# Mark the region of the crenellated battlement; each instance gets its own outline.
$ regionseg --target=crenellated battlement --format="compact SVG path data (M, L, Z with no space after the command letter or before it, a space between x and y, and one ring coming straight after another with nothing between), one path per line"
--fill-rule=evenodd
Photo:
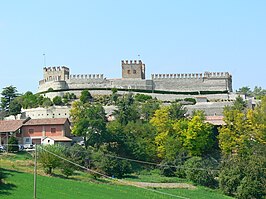
M106 79L103 74L70 74L70 69L65 66L43 67L43 79L39 83L39 91L45 91L52 87L55 90L65 90L75 88L111 88L115 87L120 88L131 88L145 90L155 90L168 91L189 92L212 91L232 91L232 76L227 72L213 72L193 73L159 74L151 74L151 80L145 80L145 64L140 60L121 60L122 72L122 79Z
M80 80L85 79L104 79L104 75L102 74L77 74L73 75L70 75L69 77L70 81L72 79L78 80L79 78Z
M205 72L204 74L202 73L188 73L170 74L153 74L151 75L152 79L195 79L212 78L229 78L232 76L227 72Z
M123 60L121 61L122 65L125 64L139 64L137 65L142 64L142 61L141 60Z
M204 75L204 77L213 78L231 78L231 74L230 76L229 72L205 72Z
M64 71L62 70L66 71L69 71L69 68L64 66L58 66L54 67L56 66L51 67L47 66L49 67L44 67L43 70L45 72L51 71L49 72L56 71Z

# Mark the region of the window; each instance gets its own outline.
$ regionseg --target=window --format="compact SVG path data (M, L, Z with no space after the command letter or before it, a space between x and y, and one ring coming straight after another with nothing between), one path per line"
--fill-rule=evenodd
M51 128L51 133L56 133L56 128Z
M29 129L28 132L29 133L31 134L34 133L34 129Z
M30 143L30 138L25 138L25 143Z
M130 70L127 70L127 74L130 74Z
M133 70L133 74L136 74L136 70Z

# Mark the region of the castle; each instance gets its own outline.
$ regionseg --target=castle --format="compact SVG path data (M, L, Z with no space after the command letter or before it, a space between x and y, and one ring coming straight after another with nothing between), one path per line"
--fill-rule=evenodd
M159 91L186 92L198 92L198 93L206 91L217 92L232 92L232 76L227 72L209 72L199 73L177 74L152 74L150 79L146 79L145 74L145 64L140 60L126 60L122 60L121 64L122 68L122 78L110 79L105 78L103 74L84 74L72 75L69 68L64 66L60 67L43 67L43 80L39 81L39 87L38 92L44 92L51 88L56 91L62 91L84 89L108 89L112 88L125 89L153 91Z

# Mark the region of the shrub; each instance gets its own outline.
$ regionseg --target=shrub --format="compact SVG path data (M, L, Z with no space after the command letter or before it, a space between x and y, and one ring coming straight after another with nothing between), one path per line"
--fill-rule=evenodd
M59 96L55 96L53 99L54 106L55 105L63 105L63 102L61 97Z
M173 164L169 162L164 161L160 164L161 174L167 177L171 177L175 176L176 169L175 168L174 166L173 168Z
M12 137L9 137L8 142L8 151L11 152L17 152L19 150L18 141L14 136L10 136Z
M49 92L53 92L54 90L54 89L50 87L47 91Z
M132 168L130 162L126 160L117 159L117 158L111 156L116 156L116 154L114 153L108 152L106 148L103 145L100 149L92 154L94 170L96 170L101 173L103 173L109 176L112 176L120 178L125 174L131 173L132 172Z
M152 96L143 94L136 94L135 96L135 100L140 102L144 102L148 100L152 99Z
M192 98L186 98L183 100L189 102L193 103L193 105L196 104L196 99Z
M214 180L215 174L212 170L211 171L212 165L211 161L207 159L203 159L200 157L193 157L186 161L184 165L185 169L186 178L190 180L199 185L201 185L211 187L216 187L217 185L217 183L215 179Z

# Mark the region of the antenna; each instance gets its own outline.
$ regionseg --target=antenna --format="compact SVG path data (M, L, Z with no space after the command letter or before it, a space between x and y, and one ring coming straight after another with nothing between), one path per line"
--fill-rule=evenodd
M43 57L44 61L43 59L44 63L44 68L46 65L46 58L45 53L43 53Z

